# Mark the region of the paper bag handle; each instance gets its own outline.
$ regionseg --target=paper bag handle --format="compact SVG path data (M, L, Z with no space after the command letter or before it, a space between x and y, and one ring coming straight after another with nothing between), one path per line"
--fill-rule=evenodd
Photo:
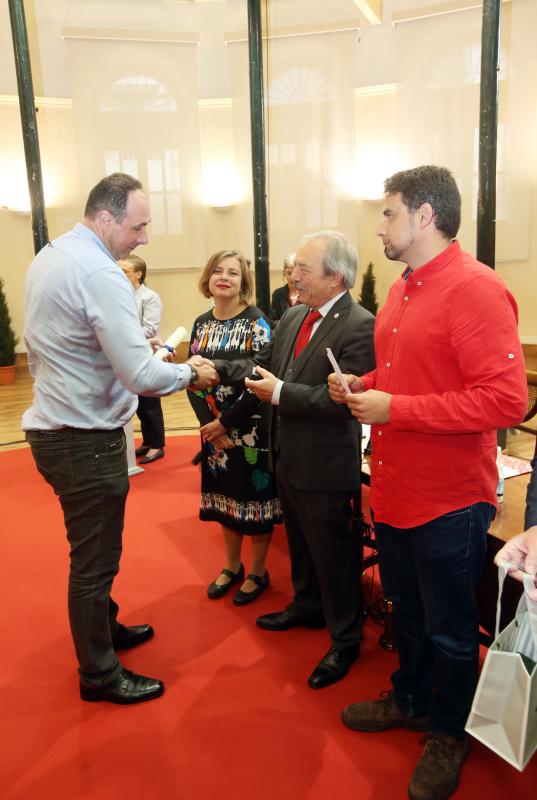
M521 596L516 612L515 616L527 609L534 646L537 650L537 603L530 598L529 594L535 587L535 576L523 572L523 580L524 590ZM501 560L498 569L498 596L496 614L495 639L499 634L502 594L505 578L511 568L520 569L517 565L511 562L505 560Z

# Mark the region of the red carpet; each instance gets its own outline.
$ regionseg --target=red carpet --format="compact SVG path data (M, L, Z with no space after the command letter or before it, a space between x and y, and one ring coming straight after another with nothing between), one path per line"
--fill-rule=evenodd
M167 691L162 699L135 707L81 703L66 611L67 549L59 507L54 495L37 474L28 450L0 453L0 482L2 497L2 615L0 795L6 800L269 800L327 800L334 797L378 800L406 798L406 785L421 748L416 734L400 731L371 735L347 731L339 721L339 710L349 702L374 696L386 687L395 658L378 647L379 626L368 621L362 658L343 682L315 693L306 686L307 676L329 646L326 631L263 632L254 625L256 615L281 608L291 597L283 529L278 529L268 561L273 585L255 604L240 610L227 599L208 601L204 589L224 563L218 525L198 522L199 474L189 462L197 446L197 437L169 439L165 459L149 466L144 474L133 478L128 504L122 568L113 591L126 624L149 622L156 626L156 639L121 657L127 667L165 680ZM522 775L474 741L456 798L486 797L490 800L536 797L537 758Z

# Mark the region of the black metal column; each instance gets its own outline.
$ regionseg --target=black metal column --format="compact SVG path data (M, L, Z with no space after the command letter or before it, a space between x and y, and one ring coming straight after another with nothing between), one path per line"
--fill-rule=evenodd
M481 56L480 119L479 142L479 174L477 218L477 259L495 269L495 263L496 174L498 110L498 85L501 0L483 0L483 10Z
M261 0L248 0L249 54L250 102L253 194L254 255L256 286L256 304L268 315L270 303L268 236L266 185L265 135L264 114L263 70L261 16Z
M32 214L32 222L34 249L36 253L48 243L48 235L45 208L34 93L33 89L26 24L23 0L9 0L9 8L14 50L19 98L19 102L29 190Z

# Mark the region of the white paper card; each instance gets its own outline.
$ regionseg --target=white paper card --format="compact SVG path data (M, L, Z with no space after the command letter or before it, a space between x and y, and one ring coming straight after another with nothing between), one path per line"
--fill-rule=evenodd
M326 348L327 357L328 357L335 372L339 380L341 386L346 394L351 394L350 389L342 372L330 348Z

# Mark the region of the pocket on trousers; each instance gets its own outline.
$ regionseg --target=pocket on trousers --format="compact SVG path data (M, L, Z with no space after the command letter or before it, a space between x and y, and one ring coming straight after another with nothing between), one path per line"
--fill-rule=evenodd
M128 480L127 449L125 436L121 435L120 437L108 440L95 451L95 463L97 474L102 478L115 478L124 477Z
M51 486L57 495L61 495L72 490L74 483L72 466L69 449L49 451L36 447L32 447L32 454L38 470L47 483Z

